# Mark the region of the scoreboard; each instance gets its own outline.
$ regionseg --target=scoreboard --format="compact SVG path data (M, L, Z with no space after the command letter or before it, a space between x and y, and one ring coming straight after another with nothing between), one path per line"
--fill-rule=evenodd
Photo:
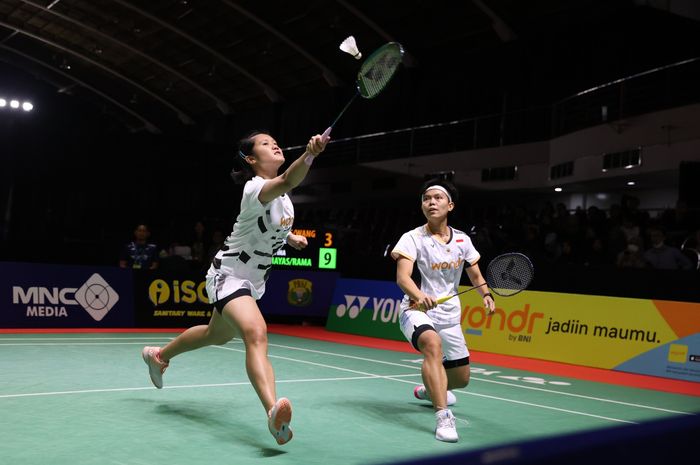
M303 236L307 238L308 246L302 250L297 250L288 245L283 246L272 259L273 267L282 268L297 269L302 268L312 270L336 270L338 263L338 255L336 245L336 235L335 231L325 228L310 228L300 227L292 229L292 233Z

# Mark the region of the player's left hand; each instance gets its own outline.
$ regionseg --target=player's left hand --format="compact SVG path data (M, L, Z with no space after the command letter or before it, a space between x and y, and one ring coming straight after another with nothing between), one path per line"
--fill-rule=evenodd
M484 308L488 310L487 314L490 315L494 313L495 311L495 302L492 296L491 295L487 295L483 297L483 300Z
M306 237L301 235L289 234L287 238L287 244L297 250L301 250L308 246L308 242Z

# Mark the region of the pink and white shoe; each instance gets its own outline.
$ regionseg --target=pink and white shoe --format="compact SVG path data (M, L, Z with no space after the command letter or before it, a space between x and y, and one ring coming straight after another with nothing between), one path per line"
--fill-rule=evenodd
M414 388L414 395L417 399L431 401L430 397L424 385L419 385ZM447 403L447 407L453 405L457 402L456 397L452 392L448 390L446 399Z
M279 399L268 413L269 418L268 423L269 430L280 446L292 440L293 433L289 425L292 415L292 409L290 401L286 398L283 397Z
M142 351L142 358L149 368L149 374L152 382L156 388L161 389L163 386L162 375L170 364L161 360L160 356L161 348L157 347L152 347L146 346Z

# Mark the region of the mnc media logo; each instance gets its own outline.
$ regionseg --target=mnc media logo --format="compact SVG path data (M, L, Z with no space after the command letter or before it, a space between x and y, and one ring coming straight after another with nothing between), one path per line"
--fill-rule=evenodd
M64 288L52 287L52 288L36 286L25 288L18 286L12 287L13 303L27 305L26 316L35 318L50 317L68 317L67 307L79 305L96 321L101 321L119 300L119 295L99 274L95 273L79 288Z

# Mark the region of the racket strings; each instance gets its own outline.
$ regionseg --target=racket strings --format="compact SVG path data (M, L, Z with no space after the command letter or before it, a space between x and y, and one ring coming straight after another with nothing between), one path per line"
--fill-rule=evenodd
M377 53L371 56L363 65L358 76L359 84L359 89L363 97L368 98L372 98L379 94L391 80L398 67L402 60L403 51L400 45L394 43L390 43Z
M504 256L498 257L491 262L487 269L487 275L486 279L491 289L499 295L506 296L514 295L528 287L534 276L534 269L528 258L520 254L505 254Z

